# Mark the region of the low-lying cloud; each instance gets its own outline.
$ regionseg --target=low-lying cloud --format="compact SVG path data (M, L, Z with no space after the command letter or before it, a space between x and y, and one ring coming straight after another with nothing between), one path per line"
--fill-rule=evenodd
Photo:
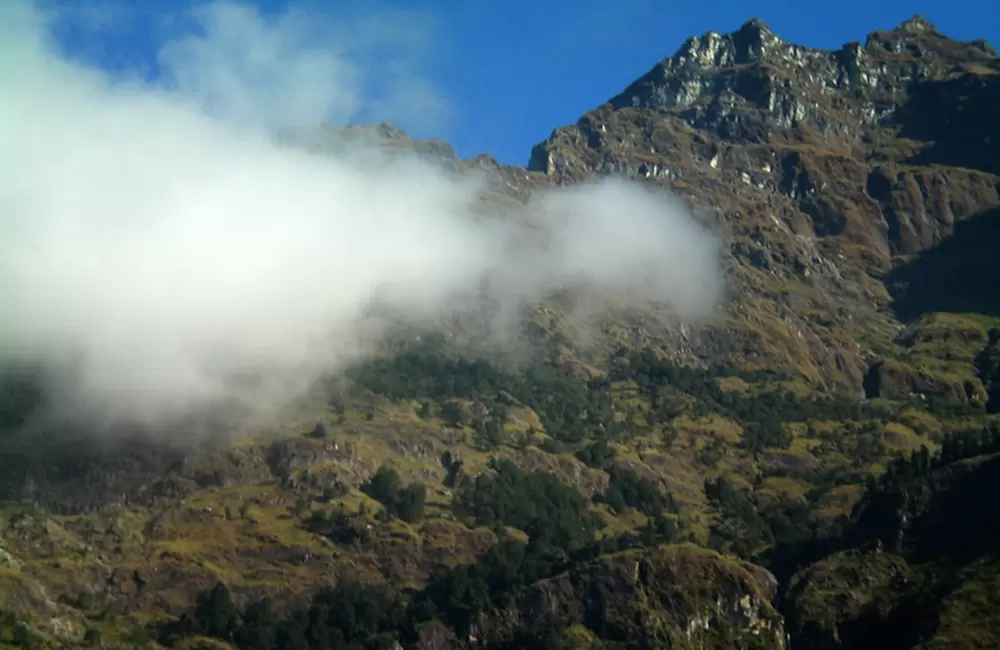
M717 243L680 206L635 184L611 181L539 194L523 212L541 227L543 245L524 243L517 218L498 212L481 217L482 177L459 177L414 158L359 162L355 155L318 155L278 145L270 133L277 127L345 123L363 114L435 122L448 105L398 57L382 57L400 71L396 87L367 98L365 58L357 33L381 39L403 28L330 31L345 38L316 47L309 16L291 13L267 19L240 5L216 2L184 17L200 25L199 33L166 43L160 50L161 75L153 82L108 73L64 56L48 38L49 16L24 3L4 3L0 18L0 362L41 364L48 370L64 406L82 417L153 425L226 399L259 400L263 395L288 394L366 354L373 333L372 308L377 304L421 326L446 317L485 286L507 314L568 286L669 304L680 317L704 319L712 314L723 290ZM398 31L403 56L424 40Z

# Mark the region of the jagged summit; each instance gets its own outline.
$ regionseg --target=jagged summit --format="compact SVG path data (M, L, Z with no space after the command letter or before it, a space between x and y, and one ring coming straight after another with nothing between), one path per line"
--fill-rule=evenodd
M897 30L920 34L930 32L937 32L936 27L928 20L923 16L919 14L915 15L901 23Z
M747 40L760 42L766 39L773 39L782 40L777 38L767 22L761 19L755 17L746 21L733 35Z
M613 104L643 104L642 93L630 92L649 85L673 85L674 89L659 92L653 102L665 107L689 104L693 101L693 86L699 75L740 66L770 66L769 75L783 74L791 83L801 82L805 85L822 85L834 90L878 87L881 83L872 77L879 76L891 82L895 78L905 83L912 76L935 77L945 69L977 64L996 65L996 53L982 41L964 43L944 37L924 16L916 15L892 30L871 32L863 48L856 42L848 43L838 50L832 51L790 43L776 35L765 22L758 18L749 19L736 31L722 35L712 32L688 39L675 54L662 61L620 96L611 100ZM921 61L886 58L887 53L908 55Z
M770 51L769 46L785 42L778 38L766 23L758 18L752 18L744 23L739 29L731 33L723 35L713 31L706 32L700 36L693 36L686 40L674 55L661 62L658 66L676 67L693 65L703 68L721 67L746 64L766 57Z
M925 18L916 15L894 30L871 32L864 46L854 41L837 50L822 50L781 40L761 19L753 18L728 35L711 32L687 39L675 54L661 61L596 112L629 108L671 113L687 125L729 141L766 142L793 128L807 127L825 137L851 141L858 145L864 128L875 127L889 119L926 82L972 77L988 84L995 84L990 75L1000 75L1000 61L991 47L980 41L965 43L942 36ZM531 169L552 170L546 153L533 152Z
M996 57L997 53L994 47L982 39L965 42L952 39L940 32L935 25L924 16L916 14L891 30L876 30L867 35L865 48L873 52L886 51L896 53L907 53L918 56L942 56L974 63L982 58Z
M749 29L754 29L762 31L771 31L769 25L764 20L754 17L745 22L741 27L741 31Z

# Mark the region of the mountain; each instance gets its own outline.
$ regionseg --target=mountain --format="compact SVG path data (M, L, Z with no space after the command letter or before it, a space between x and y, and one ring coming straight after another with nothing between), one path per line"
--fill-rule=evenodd
M764 368L787 361L783 368L819 387L861 391L861 379L896 344L886 309L908 321L927 312L982 311L996 315L996 305L983 305L989 271L982 251L973 250L958 268L936 269L937 249L952 235L986 228L997 202L997 125L988 116L1000 88L997 53L983 42L959 43L946 38L918 16L892 31L871 33L864 46L854 42L833 53L782 42L761 20L750 20L735 34L695 37L617 96L534 148L529 166L565 183L602 173L620 173L660 180L697 203L711 205L730 242L737 296L723 337L714 337L698 352L750 367L757 353ZM956 390L955 378L927 377L907 367L904 376L871 383L896 395L918 384L935 384L936 392ZM907 288L929 286L933 295L918 295ZM978 397L984 394L973 376L968 376Z
M557 296L533 313L527 331L537 354L513 366L471 354L458 327L408 343L323 385L277 428L202 447L123 442L101 448L63 436L4 447L0 468L0 646L29 647L493 648L979 648L1000 646L1000 515L995 504L1000 453L1000 309L995 285L1000 234L1000 135L994 113L1000 99L1000 57L986 42L954 42L920 16L833 52L783 42L759 19L730 34L696 36L612 99L533 148L527 169L502 166L487 156L462 161L445 142L415 142L391 125L280 134L287 144L337 152L354 138L371 138L389 149L416 150L452 173L487 172L486 201L519 205L537 189L618 173L668 187L724 239L731 298L714 324L676 327L643 313L608 313L595 346L584 346L565 335L566 319ZM32 402L31 385L9 376L0 395L0 421L15 423Z

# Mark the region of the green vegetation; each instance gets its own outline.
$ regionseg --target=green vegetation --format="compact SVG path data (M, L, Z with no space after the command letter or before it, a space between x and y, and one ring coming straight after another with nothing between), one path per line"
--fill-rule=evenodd
M782 562L809 566L791 580L793 586L786 607L786 617L794 634L807 634L815 641L836 636L855 644L866 638L893 638L905 647L990 647L1000 640L984 605L995 598L996 550L1000 541L1000 512L992 496L997 486L1000 445L1000 428L967 430L946 439L938 455L923 447L911 456L896 458L881 477L872 479L852 518L839 534L781 548ZM961 623L954 616L961 611L967 616Z
M647 350L618 352L608 362L609 373L585 381L567 366L545 363L516 370L422 348L354 368L350 374L367 390L391 399L376 408L358 396L335 401L336 420L308 420L300 446L280 446L285 506L295 517L252 538L279 540L304 558L316 553L343 557L340 575L352 576L359 559L379 558L380 570L321 592L303 611L289 611L280 603L259 599L237 608L229 591L232 576L199 596L188 616L155 630L158 640L175 644L209 637L242 648L382 648L396 641L410 643L434 628L462 638L482 620L513 606L528 591L626 550L690 541L770 568L784 585L799 568L876 539L885 546L907 532L897 504L936 494L939 473L997 448L1000 432L976 425L968 406L933 400L857 402L790 389L787 377L718 367L694 369L676 365ZM380 459L354 492L340 479L328 482L322 469L294 470L298 458L340 448L346 427L368 427L351 444L372 445L363 457ZM597 622L551 620L542 635L555 647L586 632L594 645L615 642ZM392 452L387 444L411 444L410 426L468 436L468 445L442 449L422 438L420 458ZM213 567L226 555L226 537L207 524L202 542L168 541L161 547L196 558L213 548ZM261 526L270 516L244 500L238 507L225 506L227 527ZM832 495L860 495L830 515ZM453 549L431 561L434 543ZM403 473L423 478L404 485ZM759 472L746 472L747 462L756 462Z
M600 469L605 469L609 467L611 462L617 454L616 450L605 441L601 440L587 445L575 453L576 457L589 467Z
M409 523L416 523L423 520L427 490L423 484L412 484L402 488L400 477L394 469L383 465L362 489L370 496L381 503L385 508L386 513Z
M237 611L226 585L220 582L208 592L199 595L197 604L192 614L162 628L159 633L161 643L172 645L185 637L206 636L229 642L242 650L303 650L314 649L337 650L353 648L381 649L390 647L394 634L404 616L402 602L387 592L374 587L345 582L314 596L310 609L287 616L276 611L268 599L252 602L241 612Z
M754 455L768 448L787 448L792 441L782 423L814 420L857 421L885 416L886 410L878 406L840 397L803 398L791 391L770 390L753 394L724 390L717 379L724 378L737 378L747 382L776 381L782 378L769 373L742 373L726 367L717 367L705 370L684 367L663 359L650 350L619 352L611 361L610 380L615 381L634 381L638 388L648 397L653 418L660 422L668 422L681 414L696 417L712 414L724 415L742 424L745 430L744 447Z
M221 583L200 595L192 613L158 631L162 643L175 644L184 637L207 636L234 643L239 648L388 648L395 639L414 640L423 626L445 624L456 630L466 632L480 614L508 605L521 589L606 554L640 546L652 546L684 539L675 521L653 520L637 534L594 540L596 521L588 514L586 501L574 490L546 472L523 473L509 461L491 462L491 471L467 482L455 500L455 513L481 525L518 528L528 534L527 542L507 538L493 545L474 565L454 567L433 580L425 589L409 598L382 587L344 582L315 596L308 610L278 616L267 599L249 604L241 614L234 605L227 586ZM644 509L659 514L670 500L646 483L622 476L611 494L622 495ZM373 498L393 504L403 491L397 473L383 466L364 487ZM551 643L556 643L560 627L555 626Z
M609 472L610 482L604 494L595 496L596 501L606 503L615 512L622 513L631 507L650 517L658 517L665 511L675 514L679 511L677 506L669 495L665 495L651 480L638 477L634 473L617 468L611 468Z
M616 429L609 392L591 390L585 381L567 374L548 364L532 365L517 373L503 370L485 360L470 361L459 357L448 357L440 351L440 342L434 337L427 337L419 346L400 355L356 367L348 374L359 384L371 391L397 399L433 399L442 401L439 414L449 427L467 426L471 417L460 400L477 400L492 417L482 418L481 428L483 437L492 447L500 442L500 431L506 419L507 408L513 404L523 404L537 413L548 435L564 442L578 442L602 430Z
M38 635L31 631L22 619L17 614L0 608L0 648L7 647L20 648L31 650L42 647L42 641Z
M459 517L467 517L478 524L492 527L508 526L522 530L534 540L568 550L578 548L589 540L596 524L586 512L586 501L576 490L562 483L554 475L544 472L524 474L511 461L491 461L490 468L494 473L486 473L464 483L454 500L454 510Z

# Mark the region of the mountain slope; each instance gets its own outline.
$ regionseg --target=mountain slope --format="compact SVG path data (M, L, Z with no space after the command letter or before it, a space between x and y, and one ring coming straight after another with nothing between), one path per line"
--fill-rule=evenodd
M956 43L919 17L831 53L786 43L755 19L733 34L695 37L616 97L534 147L528 169L502 167L487 157L460 161L447 144L413 142L393 126L282 134L290 145L335 151L351 138L372 136L389 149L416 150L454 173L487 172L486 202L517 207L537 188L619 173L669 187L724 238L732 298L715 324L679 326L650 311L608 312L590 341L575 339L563 296L554 296L528 315L526 360L484 357L469 346L476 324L460 323L396 347L320 387L278 423L199 446L121 443L101 449L60 434L4 447L0 468L0 609L0 644L183 645L190 647L554 647L786 647L838 648L987 647L994 639L998 558L985 527L988 505L964 507L992 489L1000 405L1000 305L995 296L1000 144L992 114L1000 84L1000 59L986 43ZM0 402L3 423L16 422L34 398L11 378ZM951 543L949 529L983 545Z
M703 344L698 352L753 366L753 352L760 351L769 368L787 358L787 370L818 386L859 391L861 375L894 334L886 308L914 302L905 280L915 272L899 269L911 256L935 249L960 223L989 213L997 204L997 145L995 120L985 118L1000 86L1000 61L985 42L959 43L945 38L918 16L893 31L871 33L864 46L854 42L835 52L809 49L782 41L763 23L754 19L732 34L695 37L608 103L585 115L576 125L561 128L533 150L530 166L564 183L602 173L624 173L661 181L699 205L711 205L717 225L729 238L736 288L722 351ZM958 163L954 157L960 148L970 154ZM881 281L894 268L891 287ZM906 317L920 316L909 308Z

